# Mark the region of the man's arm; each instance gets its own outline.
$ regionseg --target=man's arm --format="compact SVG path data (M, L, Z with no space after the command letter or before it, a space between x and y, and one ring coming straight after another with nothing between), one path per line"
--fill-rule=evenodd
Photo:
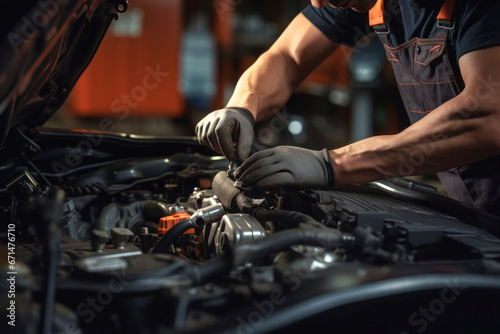
M500 154L500 62L500 46L467 53L459 59L459 64L466 87L460 95L444 104L416 123L397 135L372 137L336 150L331 150L330 155L335 172L335 184L343 184L367 182L389 177L415 175L433 173L464 165Z
M280 109L286 103L293 92L304 79L322 62L339 47L339 44L330 40L305 17L300 13L290 24L283 33L267 52L260 56L258 60L242 75L237 84L235 91L227 105L246 108L252 113L257 121L265 119Z
M199 122L195 129L199 142L224 155L228 161L237 161L241 163L248 158L254 137L253 127L255 122L266 118L276 112L285 104L296 87L306 78L309 73L340 46L326 37L300 13L290 24L269 50L265 53L242 75L230 100L227 107L210 113Z

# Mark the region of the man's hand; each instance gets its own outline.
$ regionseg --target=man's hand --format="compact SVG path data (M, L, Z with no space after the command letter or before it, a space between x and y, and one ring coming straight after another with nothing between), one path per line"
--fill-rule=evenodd
M329 153L327 149L320 151L314 151L296 147L286 146L281 146L274 148L265 150L255 153L236 170L235 176L238 180L243 181L246 186L254 186L259 189L264 189L285 186L293 186L301 188L326 188L334 186L334 172Z
M226 157L228 161L234 161L243 162L248 158L254 137L253 127L255 122L254 118L250 111L244 108L234 107L229 107L212 112L198 123L195 130L197 134L199 142L207 146Z

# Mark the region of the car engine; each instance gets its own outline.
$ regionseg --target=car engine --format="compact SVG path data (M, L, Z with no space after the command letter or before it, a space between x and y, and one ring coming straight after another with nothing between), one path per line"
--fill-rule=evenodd
M433 203L442 208L450 207L450 200L425 186L402 180L394 180L362 185L340 186L327 190L273 189L263 193L257 193L234 180L224 158L211 155L193 141L147 139L106 134L102 144L73 157L81 160L78 166L62 168L88 133L55 133L41 130L33 140L28 138L21 154L5 155L0 195L1 245L8 255L3 263L2 295L15 294L15 316L8 310L11 304L3 305L4 319L10 315L20 332L29 333L44 330L55 333L192 332L265 333L312 329L321 330L334 323L339 325L339 332L365 332L374 328L383 332L419 332L426 329L463 328L464 322L486 332L497 324L500 289L500 240L485 229L497 234L495 218L452 202L453 216L417 203ZM157 156L149 154L167 147L176 152ZM69 144L63 147L54 143L62 141ZM425 304L430 312L419 312Z

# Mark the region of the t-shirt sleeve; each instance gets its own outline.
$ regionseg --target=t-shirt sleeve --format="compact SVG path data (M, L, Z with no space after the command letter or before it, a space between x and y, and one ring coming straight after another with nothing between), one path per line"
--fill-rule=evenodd
M345 10L329 6L319 9L309 4L302 12L303 15L325 35L332 40L338 43L352 47L365 36L371 32L368 22L368 18L367 14L358 13L350 9Z
M484 0L460 0L459 13L455 13L460 16L460 24L458 28L456 45L457 53L457 59L463 55L472 51L484 48L500 45L500 1Z

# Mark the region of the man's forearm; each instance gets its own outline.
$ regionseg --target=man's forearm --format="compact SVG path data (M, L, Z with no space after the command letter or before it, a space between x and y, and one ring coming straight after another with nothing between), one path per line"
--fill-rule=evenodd
M465 83L465 89L460 95L444 104L416 123L397 135L373 137L330 152L338 184L367 182L390 177L403 176L433 173L462 166L500 154L500 64L498 60L500 53L500 46L471 52L461 57L459 61L461 73Z
M336 150L331 150L330 154L335 171L337 184L362 183L386 178L433 173L461 166L496 155L500 153L498 134L500 124L498 114L493 105L471 111L466 108L468 96L464 94L443 105L412 126L397 135L372 137Z
M226 106L235 106L247 108L254 116L257 121L265 119L280 109L288 100L293 91L300 82L296 74L296 66L289 61L286 57L279 52L271 50L260 56L258 60L242 75L237 84L234 93Z
M303 14L299 14L290 24L280 37L267 52L262 55L241 77L227 106L244 107L251 111L257 121L265 119L283 107L293 92L308 75L322 62L340 46L329 39L310 22Z

